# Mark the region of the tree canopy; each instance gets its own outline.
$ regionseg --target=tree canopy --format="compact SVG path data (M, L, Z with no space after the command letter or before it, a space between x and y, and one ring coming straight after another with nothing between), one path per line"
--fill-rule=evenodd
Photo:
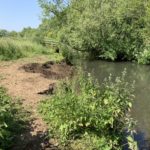
M107 59L112 60L136 60L142 61L142 57L145 52L149 51L149 37L150 33L149 29L150 25L150 1L148 0L110 0L72 0L67 1L61 0L39 0L39 4L43 10L43 22L41 26L42 27L46 24L47 31L48 35L44 35L59 41L59 42L64 44L62 45L66 45L65 50L68 46L72 49L89 52L88 53L90 57ZM149 61L149 56L147 56L146 61Z

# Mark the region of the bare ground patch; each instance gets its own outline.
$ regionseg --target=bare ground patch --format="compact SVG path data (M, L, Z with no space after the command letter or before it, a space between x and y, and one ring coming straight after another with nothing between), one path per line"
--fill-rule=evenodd
M66 77L71 77L73 74L73 67L69 65L68 65L63 61L59 63L55 63L54 61L49 61L47 62L42 64L40 63L33 63L27 64L22 67L20 67L26 71L26 72L35 73L39 73L44 77L50 79L62 79Z
M43 91L46 91L50 89L54 89L52 85L56 85L57 79L60 79L71 76L73 72L73 68L64 62L59 63L55 63L50 61L46 63L43 63L48 60L44 58L39 58L37 59L32 61L31 60L29 65L26 61L18 61L9 63L5 62L4 62L0 64L0 75L4 76L4 78L0 81L0 85L6 87L8 90L8 92L11 96L16 97L22 99L23 106L31 115L31 120L29 123L29 130L20 136L16 142L16 146L11 149L16 150L54 150L58 149L57 147L57 143L54 139L48 140L47 135L48 127L47 126L40 116L38 115L37 111L37 107L39 102L47 96L42 94L37 94Z

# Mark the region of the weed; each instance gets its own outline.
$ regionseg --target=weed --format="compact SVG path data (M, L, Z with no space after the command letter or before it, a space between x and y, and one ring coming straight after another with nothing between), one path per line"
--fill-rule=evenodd
M2 87L0 87L0 149L6 149L10 148L13 144L15 138L25 127L26 123L26 116L22 110L19 103L13 103L12 99L7 95L6 91L7 90Z
M76 76L74 80L62 82L58 88L58 90L54 96L50 99L43 101L40 105L39 110L43 117L49 125L51 133L57 138L59 138L62 143L66 144L70 143L74 145L73 142L76 145L73 149L80 147L79 149L85 149L90 150L97 149L106 150L117 149L122 149L122 142L126 140L124 132L127 128L129 133L131 133L134 122L129 115L130 108L132 107L133 94L133 85L125 82L125 72L123 72L122 76L116 78L115 82L112 82L111 76L100 86L94 81L90 75L86 76L80 73L80 75ZM133 145L135 142L129 144Z

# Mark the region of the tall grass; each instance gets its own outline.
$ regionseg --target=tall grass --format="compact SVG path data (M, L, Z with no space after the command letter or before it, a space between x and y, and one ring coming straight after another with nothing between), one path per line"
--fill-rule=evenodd
M0 60L13 60L21 58L35 55L40 54L48 54L50 53L48 49L49 48L46 48L41 45L31 41L20 39L3 38L0 38Z

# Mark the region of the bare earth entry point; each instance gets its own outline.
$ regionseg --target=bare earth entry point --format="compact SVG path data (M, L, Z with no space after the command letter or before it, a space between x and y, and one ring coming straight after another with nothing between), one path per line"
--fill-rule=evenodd
M27 72L34 73L39 73L44 77L50 79L62 79L68 77L72 77L73 75L73 66L67 64L66 62L62 61L58 63L57 63L53 61L49 61L43 64L38 63L34 63L26 64L19 69L23 69Z

